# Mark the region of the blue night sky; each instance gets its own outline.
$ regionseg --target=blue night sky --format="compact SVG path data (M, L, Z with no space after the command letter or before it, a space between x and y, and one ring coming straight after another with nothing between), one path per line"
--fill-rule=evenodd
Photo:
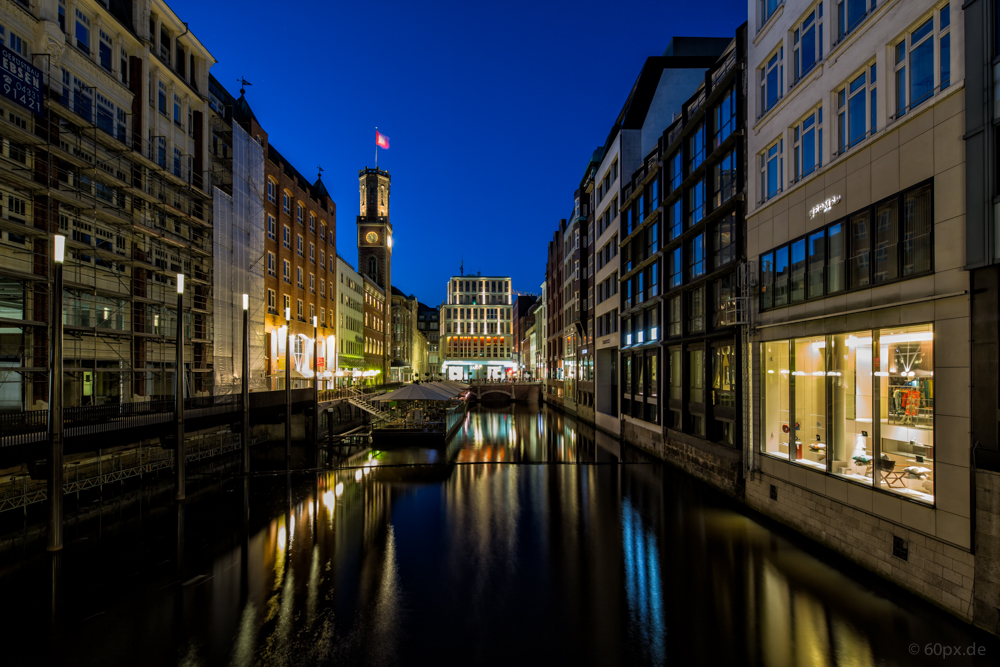
M312 181L318 164L324 168L324 182L338 206L337 242L340 253L356 264L355 217L358 212L358 169L374 165L374 126L391 138L390 150L379 150L379 163L393 178L391 219L394 227L393 284L431 306L443 301L446 278L457 273L463 255L466 272L512 276L515 290L538 293L544 274L547 245L559 220L572 214L573 196L592 151L603 143L646 57L661 54L672 36L731 36L746 19L746 0L691 3L659 0L622 4L611 2L315 2L310 10L302 4L227 0L169 0L172 7L219 62L210 71L236 96L240 75L252 83L246 96L274 146Z

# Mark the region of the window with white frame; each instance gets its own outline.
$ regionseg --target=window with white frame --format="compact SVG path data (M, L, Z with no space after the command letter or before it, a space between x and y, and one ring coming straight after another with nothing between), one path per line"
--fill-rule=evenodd
M303 276L303 271L301 267L296 267L296 276L297 280L296 284L300 289L304 287Z
M893 118L903 116L907 111L916 107L950 85L950 6L946 5L934 13L896 44L892 49L894 66L896 109Z
M783 4L783 0L758 0L758 12L759 16L758 25L758 31L767 21L777 8Z
M310 292L315 294L315 274L311 273L309 275L309 288Z
M267 271L269 276L276 276L276 261L275 254L271 252L268 252L267 263Z
M877 122L876 77L875 63L873 63L864 68L857 76L853 77L836 93L837 105L838 153L843 153L876 132Z
M783 139L778 139L759 155L761 192L760 197L761 202L766 201L783 191L783 163L784 159L783 150Z
M821 151L823 130L823 111L821 107L814 110L807 116L793 127L794 178L797 181L815 171L822 163Z
M309 244L309 261L313 263L315 263L315 244L311 242Z
M112 60L113 46L111 36L99 29L99 45L98 50L99 62L102 68L109 72L112 72Z
M291 266L289 260L283 260L283 278L285 283L291 283Z
M89 55L90 51L89 43L90 29L90 21L89 17L78 9L75 10L76 22L75 35L78 49Z
M796 82L812 70L816 63L823 57L823 5L821 1L812 8L798 25L792 30L792 39L794 78Z
M291 197L287 190L283 194L283 210L286 214L290 214L290 205Z
M302 235L297 235L297 254L300 256L304 256L304 244Z
M272 180L268 178L267 185L267 197L270 202L275 203L276 192L276 183Z
M283 244L286 249L291 249L291 239L290 228L286 224L283 228Z
M274 217L268 214L267 233L269 239L276 240L276 222Z
M315 232L315 227L316 217L313 212L309 212L309 232Z
M783 46L779 46L759 69L760 103L760 116L775 106L782 97L783 91L784 64L783 59Z
M296 214L297 220L299 224L304 224L304 218L303 214L304 208L302 203L298 201L297 205Z
M870 12L876 8L877 0L835 0L836 7L837 27L837 42L841 40L863 22Z

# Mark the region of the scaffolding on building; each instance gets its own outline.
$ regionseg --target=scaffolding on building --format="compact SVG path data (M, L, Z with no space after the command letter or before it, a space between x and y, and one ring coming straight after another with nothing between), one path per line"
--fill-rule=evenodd
M0 186L4 200L0 257L0 411L45 408L48 398L48 353L51 283L51 236L59 232L67 237L64 302L66 405L153 400L172 395L176 314L174 303L175 274L185 273L191 286L190 312L183 313L189 374L184 373L190 395L211 393L211 312L207 297L211 279L211 211L207 211L208 195L201 189L204 175L194 169L193 155L176 153L169 169L162 136L141 137L146 126L121 109L110 122L99 106L101 88L80 84L74 88L51 77L51 62L43 74L46 93L43 116L32 117L5 100L0 104L2 147ZM192 131L179 126L174 132L193 138Z

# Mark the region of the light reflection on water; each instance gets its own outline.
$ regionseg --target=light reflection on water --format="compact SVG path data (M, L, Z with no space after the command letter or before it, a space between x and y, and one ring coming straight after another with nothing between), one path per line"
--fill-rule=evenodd
M659 552L655 535L644 527L641 515L633 508L629 498L622 500L622 528L626 581L625 587L629 605L630 633L647 654L646 659L655 664L661 664L665 658L666 629L664 625L662 602L662 587Z
M449 663L479 664L522 663L868 666L938 664L937 659L909 655L910 642L958 645L983 640L966 627L909 600L899 604L811 556L740 513L727 499L660 465L650 465L607 438L559 413L518 409L472 413L447 452L379 452L343 469L317 474L251 478L249 531L243 532L242 480L221 482L177 512L177 529L169 512L154 508L140 515L142 530L123 530L67 548L68 573L57 596L62 602L59 641L50 643L52 664L207 664L247 665ZM25 599L31 613L1 615L14 637L44 628L47 570L30 559L3 572L0 584L12 599ZM100 597L94 597L93 571L101 571ZM954 657L948 665L975 664Z

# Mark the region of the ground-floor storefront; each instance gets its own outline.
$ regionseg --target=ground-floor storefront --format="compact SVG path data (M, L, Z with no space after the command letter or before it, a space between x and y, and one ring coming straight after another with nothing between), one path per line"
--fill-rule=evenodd
M973 593L972 479L969 454L969 297L964 291L919 299L907 304L851 309L843 315L763 326L752 349L756 426L751 453L753 473L746 482L747 504L971 621Z
M515 371L515 364L510 360L476 360L448 359L442 365L442 374L449 380L463 381L478 380L506 380L512 378Z

